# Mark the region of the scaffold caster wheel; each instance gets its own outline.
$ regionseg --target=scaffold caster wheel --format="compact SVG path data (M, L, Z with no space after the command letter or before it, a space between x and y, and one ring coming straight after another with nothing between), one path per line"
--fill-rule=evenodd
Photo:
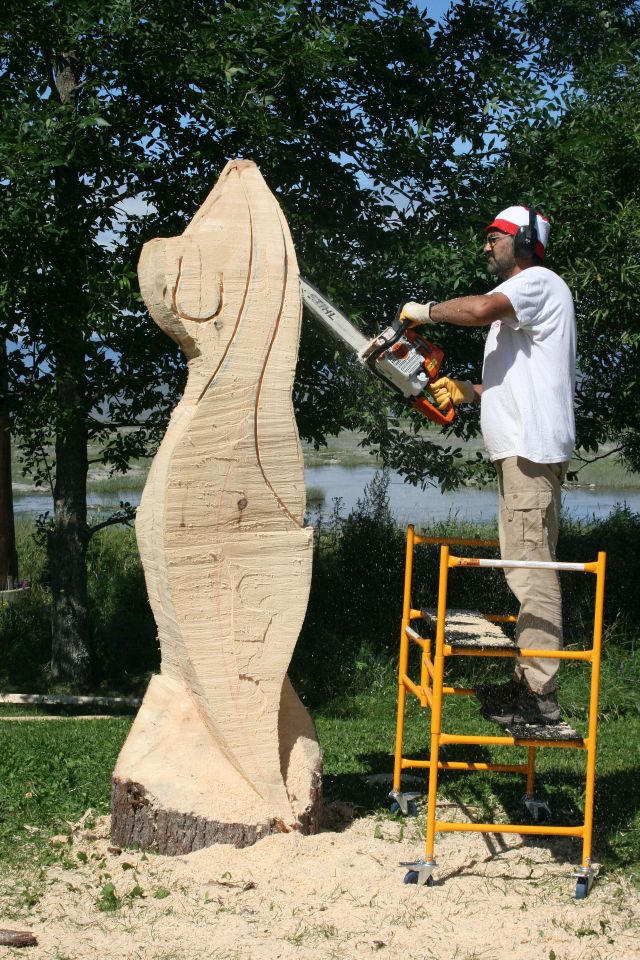
M582 900L586 898L588 894L589 890L589 885L587 877L579 877L576 882L575 899L578 900Z
M419 872L414 870L409 870L406 874L403 881L404 884L418 884ZM433 887L434 883L433 876L429 876L427 880L425 885L429 887Z
M525 796L523 802L530 818L536 823L547 823L551 818L551 810L546 801L541 801L534 798Z
M413 817L417 816L417 807L415 801L411 800L407 800L407 815ZM402 810L399 803L394 800L390 806L389 810L391 814L402 814Z

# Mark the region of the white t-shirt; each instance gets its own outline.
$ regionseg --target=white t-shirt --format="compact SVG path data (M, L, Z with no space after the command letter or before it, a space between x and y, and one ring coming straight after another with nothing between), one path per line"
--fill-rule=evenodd
M518 455L537 463L554 463L567 461L571 458L575 437L574 405L576 334L574 306L570 290L560 277L547 268L536 266L526 269L495 287L492 293L500 292L511 301L516 319L506 318L492 322L485 345L481 410L481 427L486 448L492 461Z

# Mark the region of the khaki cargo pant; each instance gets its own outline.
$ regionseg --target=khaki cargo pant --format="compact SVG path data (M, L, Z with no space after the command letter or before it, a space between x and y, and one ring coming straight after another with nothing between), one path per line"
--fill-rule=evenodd
M499 487L499 534L501 555L504 560L555 560L561 502L561 484L566 473L568 463L538 464L521 457L511 457L495 462ZM521 604L516 627L516 642L521 649L557 650L562 648L562 608L558 571L513 568L504 570L508 586ZM554 692L559 661L551 659L527 659L517 658L515 670L516 680L524 679L531 690L539 695Z

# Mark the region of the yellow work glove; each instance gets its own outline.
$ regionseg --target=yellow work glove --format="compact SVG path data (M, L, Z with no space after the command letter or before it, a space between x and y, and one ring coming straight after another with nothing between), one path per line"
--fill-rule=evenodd
M431 393L440 409L445 410L451 402L455 407L462 403L473 403L475 395L472 382L467 380L463 381L444 377L435 381L429 388Z
M408 320L412 327L417 326L436 323L431 317L431 308L437 303L433 301L423 304L411 301L404 304L401 311L399 320L403 321Z

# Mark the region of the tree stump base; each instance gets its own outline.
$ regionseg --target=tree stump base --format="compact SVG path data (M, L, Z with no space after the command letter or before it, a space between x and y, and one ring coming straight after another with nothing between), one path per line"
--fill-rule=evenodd
M279 717L279 733L282 773L289 800L289 807L275 816L251 785L224 755L211 735L191 695L181 681L162 675L153 678L114 771L112 786L112 842L121 847L133 847L169 855L185 854L218 843L228 843L238 847L245 847L270 834L296 830L308 835L318 831L322 803L321 756L313 724L288 680L284 684Z

